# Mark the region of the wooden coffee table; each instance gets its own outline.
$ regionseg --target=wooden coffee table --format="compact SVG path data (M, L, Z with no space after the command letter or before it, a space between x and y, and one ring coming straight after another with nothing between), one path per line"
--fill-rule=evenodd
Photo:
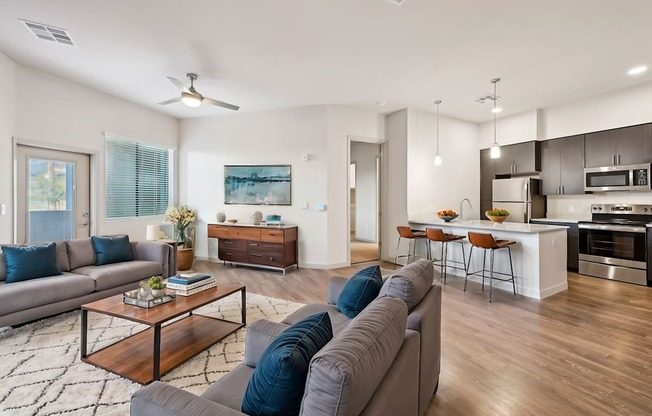
M122 294L86 304L81 306L81 360L117 374L139 383L144 384L156 380L192 357L246 325L246 286L237 284L219 284L215 287L188 297L178 296L174 301L148 309L124 304ZM147 325L151 327L87 356L88 311L99 313ZM241 323L194 314L194 310L230 295L241 291L242 300ZM185 314L189 315L165 326L162 324Z

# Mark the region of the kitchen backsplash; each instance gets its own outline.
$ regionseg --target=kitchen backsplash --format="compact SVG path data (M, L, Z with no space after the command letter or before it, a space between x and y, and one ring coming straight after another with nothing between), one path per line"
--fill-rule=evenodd
M632 204L652 204L652 192L610 192L608 193L599 193L580 195L547 196L547 217L552 218L590 218L591 215L590 208L592 204L610 203L611 204L623 203Z

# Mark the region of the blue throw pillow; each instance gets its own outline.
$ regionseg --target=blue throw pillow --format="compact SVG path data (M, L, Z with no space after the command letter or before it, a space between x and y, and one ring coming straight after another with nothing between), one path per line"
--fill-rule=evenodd
M298 415L304 391L307 375L312 357L332 339L332 328L330 318L327 312L323 312L307 317L291 326L279 334L264 352L250 379L242 401L242 411L249 415L263 416Z
M53 276L62 274L57 264L56 247L56 243L51 243L44 245L18 246L5 246L2 248L5 258L7 272L6 283L13 283L42 277Z
M102 265L133 260L131 249L128 236L113 237L102 237L92 236L91 238L94 250L96 254L96 265Z
M377 297L383 284L382 277L379 266L372 266L359 271L347 281L337 299L336 304L339 311L351 319L356 316Z

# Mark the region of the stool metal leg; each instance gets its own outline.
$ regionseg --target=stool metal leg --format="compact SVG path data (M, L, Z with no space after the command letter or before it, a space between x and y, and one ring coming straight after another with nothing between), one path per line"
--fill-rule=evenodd
M396 269L397 261L397 260L399 256L399 251L401 240L402 237L400 235L399 237L395 254L394 265L394 270ZM409 254L409 251L408 252Z
M468 268L466 262L465 256L464 243L461 241L459 241L462 253L463 258L463 262L465 273L468 273Z
M493 287L494 265L494 254L495 250L491 249L490 260L490 297L489 302L491 303L492 301Z
M472 255L473 249L473 244L470 249L468 264L466 267L466 272L464 284L464 293L467 289L467 285L469 272Z
M485 278L486 260L486 249L483 249L483 256L482 275L482 291L484 291L485 282Z
M510 264L511 278L513 285L513 289L514 295L516 295L515 278L513 270L512 258L511 254L511 250L509 246L507 246Z

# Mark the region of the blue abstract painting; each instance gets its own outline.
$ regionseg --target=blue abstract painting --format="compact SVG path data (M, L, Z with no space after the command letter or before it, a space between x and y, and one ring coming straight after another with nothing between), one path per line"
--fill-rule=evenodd
M224 174L225 204L256 205L291 205L291 165L224 165Z

